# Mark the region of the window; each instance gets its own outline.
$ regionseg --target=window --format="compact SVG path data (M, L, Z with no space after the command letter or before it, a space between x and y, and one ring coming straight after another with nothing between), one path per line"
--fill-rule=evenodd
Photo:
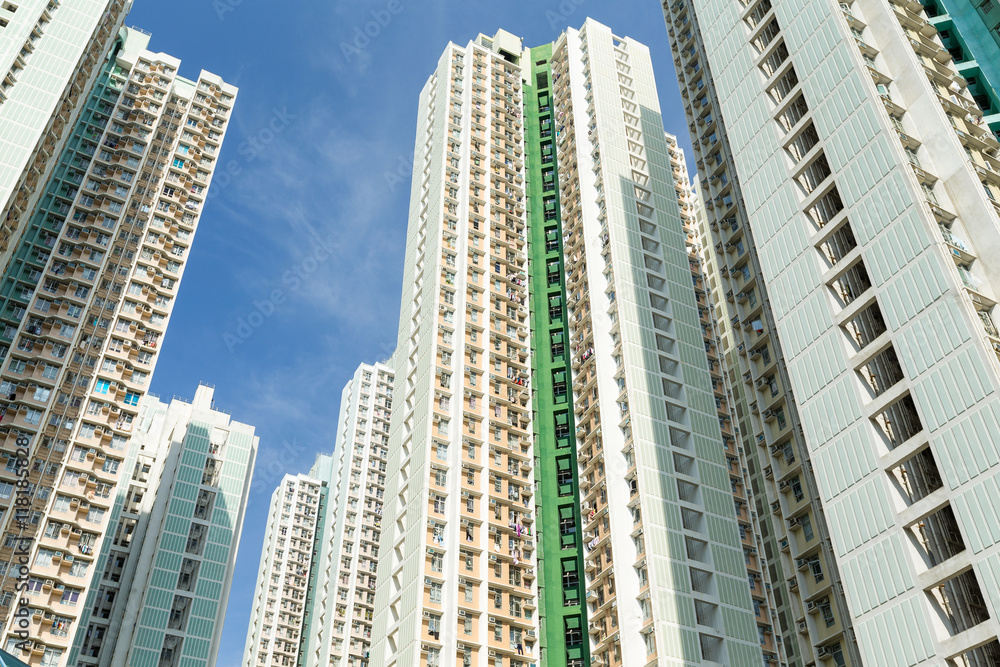
M59 664L63 651L60 649L46 648L42 657L41 663L41 667L54 667ZM76 598L74 598L72 602L64 602L64 604L76 604ZM76 594L77 598L79 594L77 590ZM64 595L64 601L66 596Z
M445 505L446 497L435 494L433 496L433 508L435 513L444 514L445 512Z
M815 538L813 528L811 525L810 515L806 514L799 518L799 523L802 527L804 537L806 541L810 541Z
M39 567L48 567L52 565L52 560L57 552L48 549L40 548L37 554L34 562L34 566Z
M796 501L800 501L803 499L804 495L801 484L801 479L797 476L790 481L790 486Z
M106 380L97 380L94 391L101 394L107 394L110 387L110 381Z
M441 604L442 602L443 585L439 583L432 583L430 586L429 599L431 603L437 604Z
M815 556L809 560L809 564L810 570L814 577L815 582L819 583L823 581L825 577L823 572L821 560L819 556Z

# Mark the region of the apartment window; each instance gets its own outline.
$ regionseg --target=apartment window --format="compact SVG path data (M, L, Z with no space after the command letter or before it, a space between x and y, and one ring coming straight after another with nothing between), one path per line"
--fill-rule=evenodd
M822 567L822 563L818 555L809 560L809 564L810 570L814 578L814 581L818 583L823 581L825 577Z
M801 484L801 479L797 476L791 480L789 484L792 491L794 497L796 501L800 501L803 499L804 495Z
M815 538L813 528L811 525L810 515L806 514L798 518L803 531L803 535L806 541L810 541Z
M441 604L442 601L443 585L439 583L433 583L430 585L429 598L429 602L436 604Z

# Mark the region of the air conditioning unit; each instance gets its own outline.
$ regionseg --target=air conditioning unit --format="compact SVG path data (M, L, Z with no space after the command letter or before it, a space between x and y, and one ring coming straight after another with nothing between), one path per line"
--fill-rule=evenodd
M488 619L489 624L493 625L497 624L497 618L494 616L489 616Z
M807 603L807 611L811 613L818 610L818 604L814 601L810 601L808 602Z
M466 611L464 610L458 610L458 617L462 618L466 617Z
M423 617L425 618L429 618L430 616L430 612L428 611L423 611Z
M825 657L832 654L829 648L825 646L817 647L817 657Z
M430 578L429 577L425 577L424 582L425 585L430 585L432 582Z
M790 486L788 481L781 481L779 484L779 489L782 490L786 489Z

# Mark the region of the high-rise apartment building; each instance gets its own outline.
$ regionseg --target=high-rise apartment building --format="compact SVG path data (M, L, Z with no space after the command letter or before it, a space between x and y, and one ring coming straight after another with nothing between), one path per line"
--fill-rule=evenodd
M193 81L178 76L179 60L147 49L149 35L126 29L100 59L100 70L92 86L70 93L81 97L82 110L62 151L52 155L52 173L0 279L0 448L7 464L0 472L0 521L5 539L0 546L0 611L4 620L3 647L35 665L63 666L97 570L94 561L106 533L130 435L153 372L237 90L206 71ZM45 534L51 522L68 525L69 533ZM78 447L95 453L81 461L71 457ZM76 1L57 6L71 20ZM27 589L27 595L12 594L19 586Z
M132 475L119 486L109 520L109 534L94 565L99 577L87 596L68 663L81 667L121 667L146 664L161 667L212 667L216 662L258 444L253 427L234 421L213 406L214 388L200 385L191 403L175 398L168 406L150 395L143 398L123 466ZM66 537L73 530L68 523L48 521L45 537ZM97 452L74 444L70 459L86 463L97 458Z
M300 664L359 667L377 664L370 662L375 591L375 571L378 558L388 452L388 433L393 397L393 371L390 363L361 364L343 390L334 455L320 455L308 475L286 476L272 498L253 611L243 661L244 667L296 665Z
M30 215L41 198L80 115L131 4L130 0L11 0L0 4L0 126L0 226L0 270L6 269L18 240L30 222Z
M766 664L785 664L782 634L775 627L778 615L773 586L765 557L767 549L760 526L764 512L755 511L755 497L763 492L758 488L754 489L744 448L739 445L739 429L735 403L722 359L719 331L707 283L699 224L699 218L704 218L704 209L698 193L689 179L684 152L677 146L676 137L668 134L667 141L683 227L686 235L688 259L696 296L703 343L707 354L712 388L725 448L726 460L737 518L740 525L740 534L759 638Z
M306 475L286 475L272 495L267 526L242 665L270 665L297 666L302 647L309 587L312 578L321 512L327 499L327 490L323 481ZM330 457L319 456L312 472L331 470Z
M1000 384L999 341L992 312L996 303L1000 149L969 89L919 2L868 0L838 3L777 0L725 3L712 0L683 0L663 5L696 145L704 146L704 201L710 210L706 235L717 251L712 273L719 290L739 288L738 303L749 301L749 288L766 306L766 327L744 319L747 306L729 307L735 327L769 336L772 361L778 339L784 364L774 377L786 398L783 420L775 413L760 378L762 355L756 340L734 342L738 353L754 361L745 383L746 401L758 403L767 452L757 450L769 498L777 497L791 555L782 564L800 570L790 611L803 638L803 663L896 665L925 664L977 666L1000 662L996 567L1000 553L993 493L1000 454L994 434ZM773 447L787 427L803 429L794 448ZM840 581L828 592L815 590L838 573ZM722 207L733 220L725 226L712 212ZM754 268L727 281L747 262ZM799 424L787 420L793 403ZM800 468L788 471L790 452Z
M538 634L533 454L531 437L530 352L525 241L524 144L520 39L502 30L492 38L481 36L463 48L450 43L421 93L396 365L396 396L391 430L375 611L372 663L382 665L537 665L539 655Z
M671 148L664 134L648 49L591 20L580 31L568 29L554 45L552 70L560 180L560 202L572 362L573 395L584 524L587 612L591 659L606 664L764 664L750 591L764 582L748 578L723 441L724 422L718 416L671 161Z
M309 625L304 654L306 663L336 667L373 667L378 663L370 662L376 583L377 562L381 556L380 543L388 454L388 432L393 403L393 370L386 363L361 364L342 393L333 469L329 478L329 498L323 529L315 602L309 605L309 613L315 617Z
M850 630L849 616L812 468L811 455L801 429L798 407L788 391L788 371L761 271L752 229L746 225L748 213L713 78L705 65L707 59L700 25L686 3L664 4L667 26L699 175L697 194L701 201L698 222L701 250L720 339L720 348L743 449L745 453L758 515L786 659L794 667L813 662L818 644L839 645L845 664L861 664ZM804 609L820 610L821 624L810 623Z
M693 280L668 140L663 131L648 49L589 19L581 30L567 30L554 44L527 50L508 32L448 47L421 94L396 370L396 407L391 424L385 518L378 573L372 661L380 665L471 665L495 667L685 664L778 664L771 623L758 624L754 613L756 588L768 607L763 573L747 571L758 543L745 499L742 526L736 515L746 482L734 484L720 420Z

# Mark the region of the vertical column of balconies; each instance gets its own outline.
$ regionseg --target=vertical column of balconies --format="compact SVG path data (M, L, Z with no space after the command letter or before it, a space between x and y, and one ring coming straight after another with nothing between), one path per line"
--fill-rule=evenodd
M761 280L755 242L745 222L747 218L721 114L698 23L688 3L680 0L663 5L680 86L703 187L705 252L717 266L711 280L714 305L724 314L719 326L733 334L722 338L727 368L742 381L732 391L744 417L733 424L741 434L754 488L760 489L753 506L743 508L746 524L756 516L762 531L768 562L776 574L774 597L784 639L784 658L793 666L814 660L818 645L830 640L844 627L842 620L825 619L819 628L805 621L806 598L829 596L834 600L823 613L846 619L846 607L815 482L794 399L788 391L789 381L768 298L767 288ZM794 69L787 65L788 50L782 39L777 38L779 29L769 0L743 5L742 17L751 32L749 39L764 48L757 61L774 102L789 105L800 86ZM801 583L791 568L804 557L817 566ZM847 637L837 659L858 661L851 637Z
M456 481L454 449L464 448L464 454L473 459L481 456L482 404L474 399L468 403L469 383L482 381L480 375L465 364L482 364L478 354L469 344L480 345L483 299L481 278L484 250L482 243L485 215L478 201L486 198L483 154L489 105L482 99L485 88L481 70L472 75L474 50L453 53L447 69L451 95L446 103L447 154L445 158L444 183L439 183L448 213L442 233L440 264L444 269L444 279L438 298L438 325L435 352L437 382L433 396L434 424L427 483L429 490L425 508L427 518L422 572L424 588L421 633L422 649L428 666L447 665L450 651L458 652L456 633L448 631L462 620L451 607L452 600L468 599L466 578L459 582L444 577L446 561L457 563L459 559L448 537L469 528L468 520L459 519L459 501L453 492ZM469 222L462 221L466 198L464 173L470 174ZM470 158L467 172L464 158L466 135L471 142ZM473 527L470 541L482 542L482 534ZM471 110L468 87L464 83L464 73L471 74ZM473 319L475 333L467 333L466 324ZM468 228L468 242L463 236Z
M559 206L560 171L554 147L560 136L558 116L553 107L553 84L558 78L552 70L550 45L531 50L532 77L526 85L529 149L529 165L532 303L533 377L535 384L533 398L536 407L535 440L539 502L539 558L540 602L545 625L542 640L542 661L553 667L582 667L588 661L585 608L582 592L584 586L579 485L573 434L574 416L568 384L570 357L566 342L569 336L565 283L565 262Z
M367 474L363 506L360 510L361 518L359 541L359 573L357 579L358 590L355 594L355 619L352 625L352 649L363 665L369 664L376 581L376 573L379 551L387 460L388 425L391 414L393 375L383 367L377 366L377 375L374 379L375 389L372 401L372 420L366 448L367 458Z
M563 227L563 251L569 323L568 353L571 359L578 475L583 523L584 561L588 630L591 664L612 666L621 663L622 655L617 630L619 623L614 583L615 554L610 539L610 522L608 518L607 466L602 439L593 326L591 320L590 288L587 273L588 258L584 251L583 212L578 156L596 149L597 127L590 84L586 82L588 107L583 112L587 114L589 138L585 141L576 137L577 118L573 103L570 59L587 57L585 36L581 36L579 52L565 39L559 39L553 54L553 85L558 135L558 158L560 166L560 211Z
M2 380L11 402L17 398L17 386L25 386L22 404L5 405L4 414L12 434L22 430L36 430L36 465L59 480L44 484L35 493L50 502L49 513L37 525L64 524L75 541L48 545L72 548L62 561L81 564L70 567L79 579L62 577L58 561L64 551L41 547L32 560L41 566L38 575L50 583L56 611L39 620L60 619L49 628L39 628L39 639L32 653L62 656L75 629L76 603L93 575L85 563L93 557L101 536L100 527L111 503L110 491L116 482L127 435L112 433L80 448L81 457L64 460L69 437L81 412L82 395L96 369L103 341L101 327L108 328L107 309L114 307L96 295L98 270L113 270L120 258L107 253L113 237L107 232L114 229L131 190L128 185L112 188L98 205L96 199L81 193L75 209L58 197L76 200L80 187L52 180L53 209L40 214L56 234L44 233L39 239L47 249L26 255L38 265L32 269L27 263L13 270L35 276L33 288L19 290L19 295L31 304L27 319L21 306L7 307L11 318L21 326L8 325L6 333L14 342ZM96 152L96 142L120 128L108 125L108 117L124 83L114 74L95 90L80 129L83 139L70 145L84 149L78 165L63 175L97 191L104 185L92 176L102 155L95 155L88 166L88 153ZM50 252L57 248L58 261L50 258ZM73 222L63 224L72 210ZM4 517L14 527L12 514ZM67 266L61 259L77 260ZM140 156L146 145L138 143ZM61 375L63 392L57 389ZM104 414L110 414L112 406L105 407ZM37 375L41 383L29 381ZM40 596L48 594L43 585ZM56 494L48 492L57 485Z
M701 320L700 324L711 375L712 387L726 454L726 459L737 517L739 521L744 556L762 650L768 665L784 664L781 634L773 629L778 617L770 578L764 556L765 548L758 519L752 510L754 499L744 449L738 445L739 431L732 396L720 356L720 341L703 263L698 219L700 204L690 185L683 152L676 144L676 140L668 135L672 171L686 237L691 273Z
M536 664L539 653L537 649L537 593L535 584L534 457L531 436L532 409L529 382L528 280L525 250L524 132L520 66L495 54L489 54L490 143L488 180L490 205L488 270L486 274L489 328L481 334L488 339L483 360L486 364L488 396L481 396L487 408L484 437L487 459L482 482L486 484L488 545L485 570L488 659L505 666Z
M448 67L454 94L449 101L443 190L446 209L441 254L443 271L435 352L437 372L433 400L433 453L428 468L421 643L424 665L478 664L484 659L507 666L532 664L537 657L533 560L532 450L529 437L531 409L528 382L527 277L525 271L523 144L519 65L491 51L483 41L454 56ZM444 575L449 566L458 568L458 578Z
M272 590L271 574L274 567L274 547L276 543L279 523L281 496L287 483L283 481L273 492L270 503L262 550L262 554L251 611L247 641L244 651L242 667L254 667L270 665L269 653L271 648L270 627L265 633L265 625L273 627L274 599L276 591ZM91 640L86 638L85 645ZM95 617L100 614L95 610Z
M982 323L983 331L995 351L1000 355L1000 338L992 316L996 301L994 291L976 262L978 258L967 222L954 212L946 189L941 187L933 165L933 156L922 148L921 128L907 118L907 109L895 101L898 96L893 78L885 73L876 38L868 33L859 8L853 1L841 5L843 16L851 30L883 101L890 121L897 131L902 146L925 197L926 205L935 217L943 239L952 255L964 287ZM967 155L969 165L995 211L1000 212L1000 147L986 124L968 83L956 69L951 53L945 49L935 28L924 15L924 8L916 2L889 2L892 17L898 21L934 94Z
M444 372L435 362L430 381L434 393L429 397L420 397L421 383L427 382L420 366L429 358L436 361L439 347L444 352L454 345L454 332L440 326L437 291L456 285L456 270L443 266L432 250L439 235L438 223L451 232L458 229L457 187L445 191L439 174L434 171L436 152L443 151L447 160L461 159L460 136L441 136L440 112L449 114L463 103L464 89L448 74L464 62L464 53L455 52L443 71L432 75L422 95L422 113L418 131L407 245L407 261L395 372L397 397L392 423L391 446L388 453L386 499L383 516L376 595L376 613L372 630L377 642L373 648L373 662L390 667L402 659L429 661L430 646L415 636L412 628L402 626L402 619L414 611L402 608L402 598L407 589L421 584L412 580L413 566L408 568L406 538L433 545L433 536L420 540L419 533L424 527L420 495L424 493L424 484L415 476L425 463L419 459L419 451L429 460L433 450L440 451L440 445L415 430L431 400L431 419L436 426L443 413L439 403L447 384ZM421 608L430 594L426 582L420 589ZM440 234L443 246L448 244L447 234Z
M82 182L83 174L67 167L55 172L47 196L25 234L15 262L4 275L7 296L2 307L3 339L2 357L9 370L11 363L34 381L33 389L9 372L4 387L1 423L4 432L7 483L13 490L15 441L19 433L40 441L34 431L41 428L41 413L45 405L56 402L51 394L58 391L58 375L66 357L69 337L64 325L51 316L48 322L36 316L24 318L37 285L43 282L43 273L70 205L64 198L75 198L77 183ZM29 481L35 491L29 514L44 511L50 488L55 485L66 448L65 439L57 448L50 437L31 446L36 463L31 467ZM73 561L79 550L72 550L71 537L87 548L92 537L84 541L82 528L75 522L66 522L65 536L57 523L56 533L46 540L50 552L59 547L70 549L68 561ZM90 109L83 115L68 152L81 143L80 132L101 132L98 128L108 120L93 111L94 100L89 100ZM43 581L49 588L37 591L39 595L49 596L54 586L64 586L64 581L83 582L82 573L89 568L88 556L82 553L81 564L70 567L75 576L70 578L48 576ZM45 527L40 522L35 526L17 524L12 506L4 515L4 523L10 521L11 535L21 535L27 545L35 530ZM96 85L93 97L109 96L115 100L117 93L108 68ZM7 563L15 560L8 543L4 556L5 589L10 590L16 577ZM62 615L57 627L54 614L50 614L53 629L58 627L59 636L66 638L71 625ZM99 489L102 499L110 496L111 484L101 483ZM15 597L9 593L0 600L10 610ZM49 349L52 362L33 358ZM17 402L19 397L26 402L23 416L17 419L23 408ZM57 283L51 280L44 283L57 291ZM74 398L72 409L77 410L81 399ZM37 626L34 636L41 636L45 630ZM96 458L96 450L89 459L92 465ZM13 499L13 494L7 492L6 502ZM57 563L55 570L61 574L62 567ZM10 428L16 420L21 427ZM111 106L105 110L110 116Z
M794 164L791 175L808 201L806 208L817 202L816 214L837 215L839 196L831 185L829 163L821 147L802 88L785 44L776 15L767 0L762 1L766 4L752 3L744 9L743 18L749 30L748 40L757 53L757 64L765 79L764 89L774 105L773 116L783 134L783 143ZM823 528L820 540L815 540L816 524L822 517L815 510L797 511L796 507L805 507L802 478L783 473L775 473L781 498L772 502L772 511L784 517L791 532L787 543L797 569L805 574L803 587L799 588L806 614L805 620L797 621L799 631L808 633L816 649L817 658L832 658L835 663L846 662L853 652L853 631L848 632L849 615L841 593L827 573L836 570ZM843 298L852 299L870 287L863 265L848 266L843 265L847 270L835 280ZM829 248L849 251L854 238L848 222L841 215L827 231L839 231ZM771 445L772 455L780 453L785 466L791 465L796 453L780 440ZM773 376L766 376L756 381L764 396L782 393ZM764 420L780 423L781 414L775 407L765 407Z
M895 482L904 507L901 518L928 572L920 580L931 604L943 622L945 640L987 623L991 618L980 583L972 570L965 569L966 544L950 502L941 495L944 484L895 348L884 334L888 330L863 261L853 249L858 245L844 215L839 211L840 201L834 185L824 197L827 207L813 206L812 217L818 228L819 247L834 273L833 287L843 309L838 321L853 342L855 367L869 393L869 416L890 455L884 459L886 471ZM966 306L974 311L982 325L981 333L1000 355L1000 343L992 314L997 302L985 268L980 267L969 226L979 233L978 221L966 221L951 209L961 211L968 202L954 202L934 171L936 156L923 147L926 131L902 103L881 51L879 34L869 29L865 19L868 13L890 16L898 22L920 68L964 150L972 177L978 179L995 214L1000 210L995 197L1000 190L1000 147L986 125L964 79L956 70L933 25L929 24L919 3L897 1L878 7L860 2L841 3L841 15L853 36L908 161L915 184L922 191L927 216L933 216L962 284ZM978 666L1000 661L1000 645L996 638L984 643L979 636L974 640L951 639L949 646L955 664ZM909 73L901 62L895 76L904 77Z
M368 448L371 426L371 410L374 368L363 365L355 375L347 391L347 404L343 409L345 419L340 444L343 450L336 492L338 496L338 511L343 523L334 525L336 550L331 559L331 569L336 569L337 595L332 605L334 653L342 664L350 664L365 656L364 651L360 650L355 635L363 632L363 624L373 618L367 594L374 588L376 578L369 571L367 558L361 555L360 531L366 510L363 504L363 492L371 483L368 478L369 471Z

